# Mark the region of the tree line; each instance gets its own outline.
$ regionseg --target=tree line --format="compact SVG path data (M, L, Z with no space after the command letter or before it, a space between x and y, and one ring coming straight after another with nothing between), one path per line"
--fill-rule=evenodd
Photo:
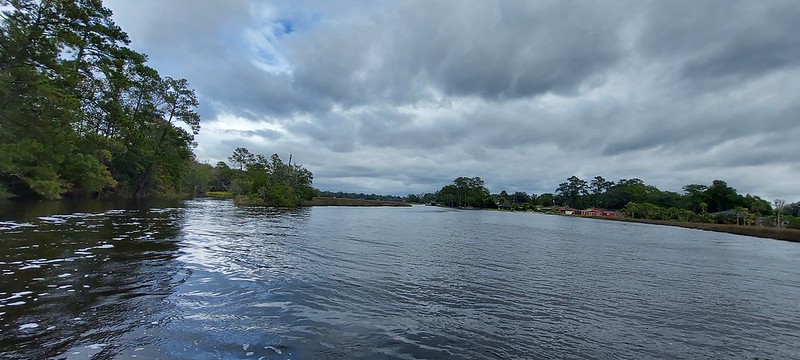
M186 80L163 77L147 64L147 55L130 50L128 35L112 21L112 12L98 0L0 0L4 9L0 14L0 197L26 197L56 199L66 196L138 196L185 191L188 179L196 165L193 152L194 138L200 130L200 118L196 111L198 100Z
M363 193L356 193L337 191L338 192L328 191L322 191L318 190L315 192L315 196L324 197L337 198L356 199L365 200L386 201L390 201L401 202L405 200L402 196L392 195L367 194Z
M772 203L756 195L740 194L723 180L715 180L708 184L689 184L682 187L683 193L661 190L637 178L610 181L601 176L596 176L588 181L572 175L559 185L554 192L537 195L520 192L509 193L504 190L499 193L491 194L480 177L459 177L436 192L423 194L409 194L405 199L410 202L431 203L454 207L485 208L504 208L512 210L530 210L556 206L584 209L591 207L619 210L629 217L661 220L754 224L760 220L764 225L777 224L800 228L800 202L787 204L781 199Z
M622 179L616 182L607 181L601 176L597 176L588 182L573 175L556 188L556 201L570 207L581 208L592 206L614 209L622 209L629 203L647 203L662 207L669 208L673 207L692 211L696 213L706 212L711 213L734 209L738 207L745 207L758 214L767 215L773 211L770 202L755 195L741 195L723 180L714 180L710 185L700 184L690 184L683 186L683 194L669 191L663 191L654 186L645 184L641 179Z

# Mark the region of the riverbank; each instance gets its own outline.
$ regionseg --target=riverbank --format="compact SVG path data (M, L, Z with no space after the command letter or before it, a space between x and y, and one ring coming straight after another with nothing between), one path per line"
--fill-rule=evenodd
M599 219L616 221L642 223L658 225L672 226L695 229L718 232L772 239L794 242L800 242L800 230L796 229L778 228L758 226L750 226L726 224L700 223L656 220L625 218L618 218L600 217ZM598 218L598 217L585 217L588 218Z
M405 207L412 206L410 203L391 201L369 200L361 199L339 198L315 197L312 200L302 201L300 206L346 206L369 207Z
M216 192L210 191L209 192L205 192L205 197L216 198L228 199L232 199L236 196L231 192L217 191Z
M314 197L312 200L303 200L297 205L300 207L325 206L338 206L361 207L407 207L412 205L404 202L388 201L341 198ZM234 201L235 205L255 206L272 206L263 199L255 197L235 196Z

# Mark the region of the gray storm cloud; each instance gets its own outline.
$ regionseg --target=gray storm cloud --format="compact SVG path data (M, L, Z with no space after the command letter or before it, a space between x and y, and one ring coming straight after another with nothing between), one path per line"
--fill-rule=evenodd
M605 2L549 1L273 2L107 1L118 23L132 36L133 47L148 54L154 66L166 74L187 78L200 95L205 128L199 137L198 157L214 162L225 159L237 145L259 152L292 154L315 173L315 185L323 189L391 193L434 191L457 176L482 176L492 191L551 192L565 177L602 175L611 179L638 177L664 189L679 191L682 185L722 178L742 192L800 201L800 189L793 184L800 172L795 153L800 127L800 37L800 3L792 1L735 1Z

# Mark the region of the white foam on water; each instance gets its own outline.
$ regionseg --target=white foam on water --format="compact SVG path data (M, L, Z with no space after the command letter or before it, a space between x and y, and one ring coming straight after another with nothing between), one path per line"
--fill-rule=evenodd
M282 354L281 350L276 348L272 346L266 346L265 349L267 350L271 350L275 352L275 353L279 355Z
M248 350L249 346L250 348L250 344L246 343L244 344L243 345L243 350L246 350L244 351Z
M20 326L19 329L22 330L38 328L39 325L36 323L28 323Z
M20 298L24 296L33 294L33 292L31 291L24 291L20 292L14 293L12 295L6 298L2 299L0 299L0 302L3 302L11 300Z
M34 227L35 225L28 223L5 222L0 222L0 230L12 230L25 227Z
M29 262L33 264L45 264L62 262L67 261L71 261L71 258L66 258L46 259L42 258L40 259L30 260Z
M103 343L99 343L97 344L93 344L85 346L87 348L95 350L101 349L106 346L108 345Z
M100 249L107 249L114 248L114 245L110 244L105 244L97 246L96 246L93 248Z
M67 222L66 221L66 220L62 218L54 217L39 217L38 219L41 221L53 223L59 223L59 224Z
M72 275L71 273L63 273L65 274L61 274L56 277L63 278L68 277Z
M249 356L255 355L254 354L254 352L248 352L244 355Z
M18 301L11 303L5 305L10 306L18 306L26 304L26 302L24 301Z

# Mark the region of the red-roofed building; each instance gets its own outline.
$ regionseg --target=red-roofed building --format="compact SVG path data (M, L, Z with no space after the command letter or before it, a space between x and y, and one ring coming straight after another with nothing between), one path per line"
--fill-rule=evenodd
M585 209L580 211L580 215L585 216L611 217L619 217L619 212L614 210L610 210L592 207Z

